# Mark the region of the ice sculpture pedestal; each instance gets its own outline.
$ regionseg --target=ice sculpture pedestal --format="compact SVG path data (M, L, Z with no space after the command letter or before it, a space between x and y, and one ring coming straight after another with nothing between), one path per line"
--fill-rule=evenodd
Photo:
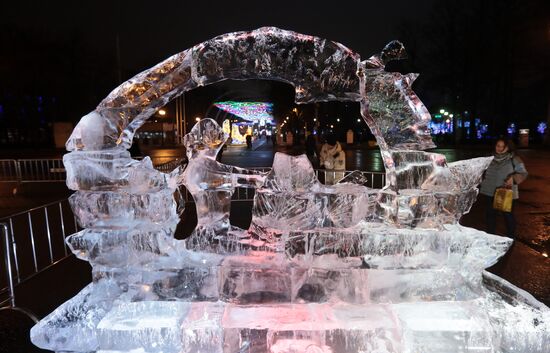
M129 269L126 277L108 276L99 277L79 295L56 310L32 330L33 341L49 348L78 352L184 352L188 353L271 352L493 352L506 341L526 352L544 352L539 339L550 339L543 322L527 331L516 323L548 318L548 311L543 315L520 301L508 305L482 285L481 269L495 262L510 244L510 240L456 225L444 231L422 230L397 231L394 227L378 223L363 223L360 227L364 233L356 245L362 254L340 257L336 254L296 254L290 258L281 252L241 250L237 253L223 255L185 250L182 242L165 241L172 253L160 248L161 255L143 268ZM512 286L493 276L499 284L514 290ZM520 291L516 291L518 299L526 295ZM508 334L518 338L511 342Z

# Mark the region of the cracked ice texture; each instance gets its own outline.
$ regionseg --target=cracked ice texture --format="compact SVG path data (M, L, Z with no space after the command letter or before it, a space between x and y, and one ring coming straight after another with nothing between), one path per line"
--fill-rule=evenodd
M360 71L361 83L361 112L366 121L376 138L381 150L422 150L435 147L432 140L428 126L431 117L427 109L410 87L419 74L404 75L394 72L385 72L385 66L389 61L402 59L406 57L405 49L399 41L392 41L382 50L381 54L372 57L363 63Z
M333 227L340 228L350 227L367 218L374 205L375 191L358 184L348 183L341 183L330 186L325 186L319 182L311 163L305 155L291 156L279 152L275 154L272 170L266 178L264 184L255 194L252 217L251 231L265 240L272 241L274 236L293 231L319 230Z
M134 133L153 113L172 99L190 89L227 79L266 79L283 81L294 85L296 92L296 102L303 103L336 100L359 100L359 79L356 74L360 56L341 44L316 37L301 34L272 27L265 27L249 32L235 32L216 37L175 55L152 68L137 75L117 88L92 112L84 117L75 128L66 145L68 150L99 150L119 146L126 148L130 147Z
M231 204L231 199L236 187L256 187L263 183L265 173L232 166L220 163L214 159L228 137L214 120L206 118L198 122L184 138L187 155L189 159L188 165L183 172L175 177L178 184L183 184L191 194L195 202L197 214L197 226L187 243L190 248L201 248L208 247L213 239L221 239L226 237L231 229L229 219Z
M445 157L440 154L421 151L395 151L382 151L382 155L385 160L387 168L386 173L387 187L380 192L378 202L381 219L410 227L441 227L445 224L456 223L471 207L476 200L478 192L478 185L481 181L483 173L493 157L481 157L447 164Z

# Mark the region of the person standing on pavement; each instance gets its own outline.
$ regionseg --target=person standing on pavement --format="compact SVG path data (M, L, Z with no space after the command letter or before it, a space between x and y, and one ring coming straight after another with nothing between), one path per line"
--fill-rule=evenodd
M480 188L480 193L483 197L486 205L486 214L487 232L494 234L496 229L496 217L499 212L493 208L494 197L496 188L503 187L509 188L513 190L513 199L519 199L518 185L524 181L527 177L528 173L523 162L514 152L513 145L508 141L504 139L498 139L495 144L494 151L494 158L487 169ZM507 232L507 236L515 239L516 223L513 213L513 204L511 212L502 212L506 223Z
M317 152L316 139L314 134L313 133L309 133L306 139L305 144L306 150L306 154L310 160L312 160L317 156Z
M320 156L320 165L326 169L325 174L325 184L330 185L335 184L336 182L344 177L345 165L345 153L342 147L333 134L330 134L327 138L321 149Z

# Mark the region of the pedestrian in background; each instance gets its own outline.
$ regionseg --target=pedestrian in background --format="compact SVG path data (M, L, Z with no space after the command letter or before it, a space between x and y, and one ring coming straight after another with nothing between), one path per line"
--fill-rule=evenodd
M316 138L314 134L310 132L306 138L305 144L306 150L306 154L313 164L313 162L317 156L317 147Z
M507 236L514 239L516 235L516 222L513 213L513 202L511 212L499 212L493 208L495 191L499 187L511 188L513 192L513 200L519 199L518 185L524 181L527 177L528 173L523 162L514 152L514 147L512 143L504 139L498 139L495 144L494 149L494 158L487 169L480 188L480 193L485 200L486 208L486 216L487 232L494 234L496 229L496 220L498 213L502 213L505 220L507 231Z
M326 169L325 174L325 184L330 185L334 184L344 177L345 165L345 153L340 143L336 139L335 134L329 134L321 149L320 156L320 165Z

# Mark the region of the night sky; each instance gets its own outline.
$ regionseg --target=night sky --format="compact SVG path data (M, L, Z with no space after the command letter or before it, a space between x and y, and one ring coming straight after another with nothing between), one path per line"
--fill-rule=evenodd
M404 42L411 57L395 70L405 72L419 72L420 76L413 88L432 112L444 107L456 112L466 112L490 125L495 136L503 131L511 120L532 128L550 115L550 0L453 0L335 1L327 7L318 1L204 1L4 1L0 18L0 105L0 125L45 125L53 119L75 121L94 108L113 89L136 74L187 48L224 33L273 26L340 42L361 55L365 59L378 52L391 40L398 39ZM44 106L32 115L27 108L29 99L35 107L37 101Z
M154 65L169 56L215 36L233 31L250 30L265 26L274 26L337 41L347 46L365 58L377 52L389 41L398 37L398 27L404 19L423 18L428 15L432 0L366 1L333 2L330 6L320 5L319 1L204 1L11 1L4 4L0 23L54 34L62 32L78 33L99 51L107 53L113 50L117 32L119 34L122 66L130 70L142 70Z

